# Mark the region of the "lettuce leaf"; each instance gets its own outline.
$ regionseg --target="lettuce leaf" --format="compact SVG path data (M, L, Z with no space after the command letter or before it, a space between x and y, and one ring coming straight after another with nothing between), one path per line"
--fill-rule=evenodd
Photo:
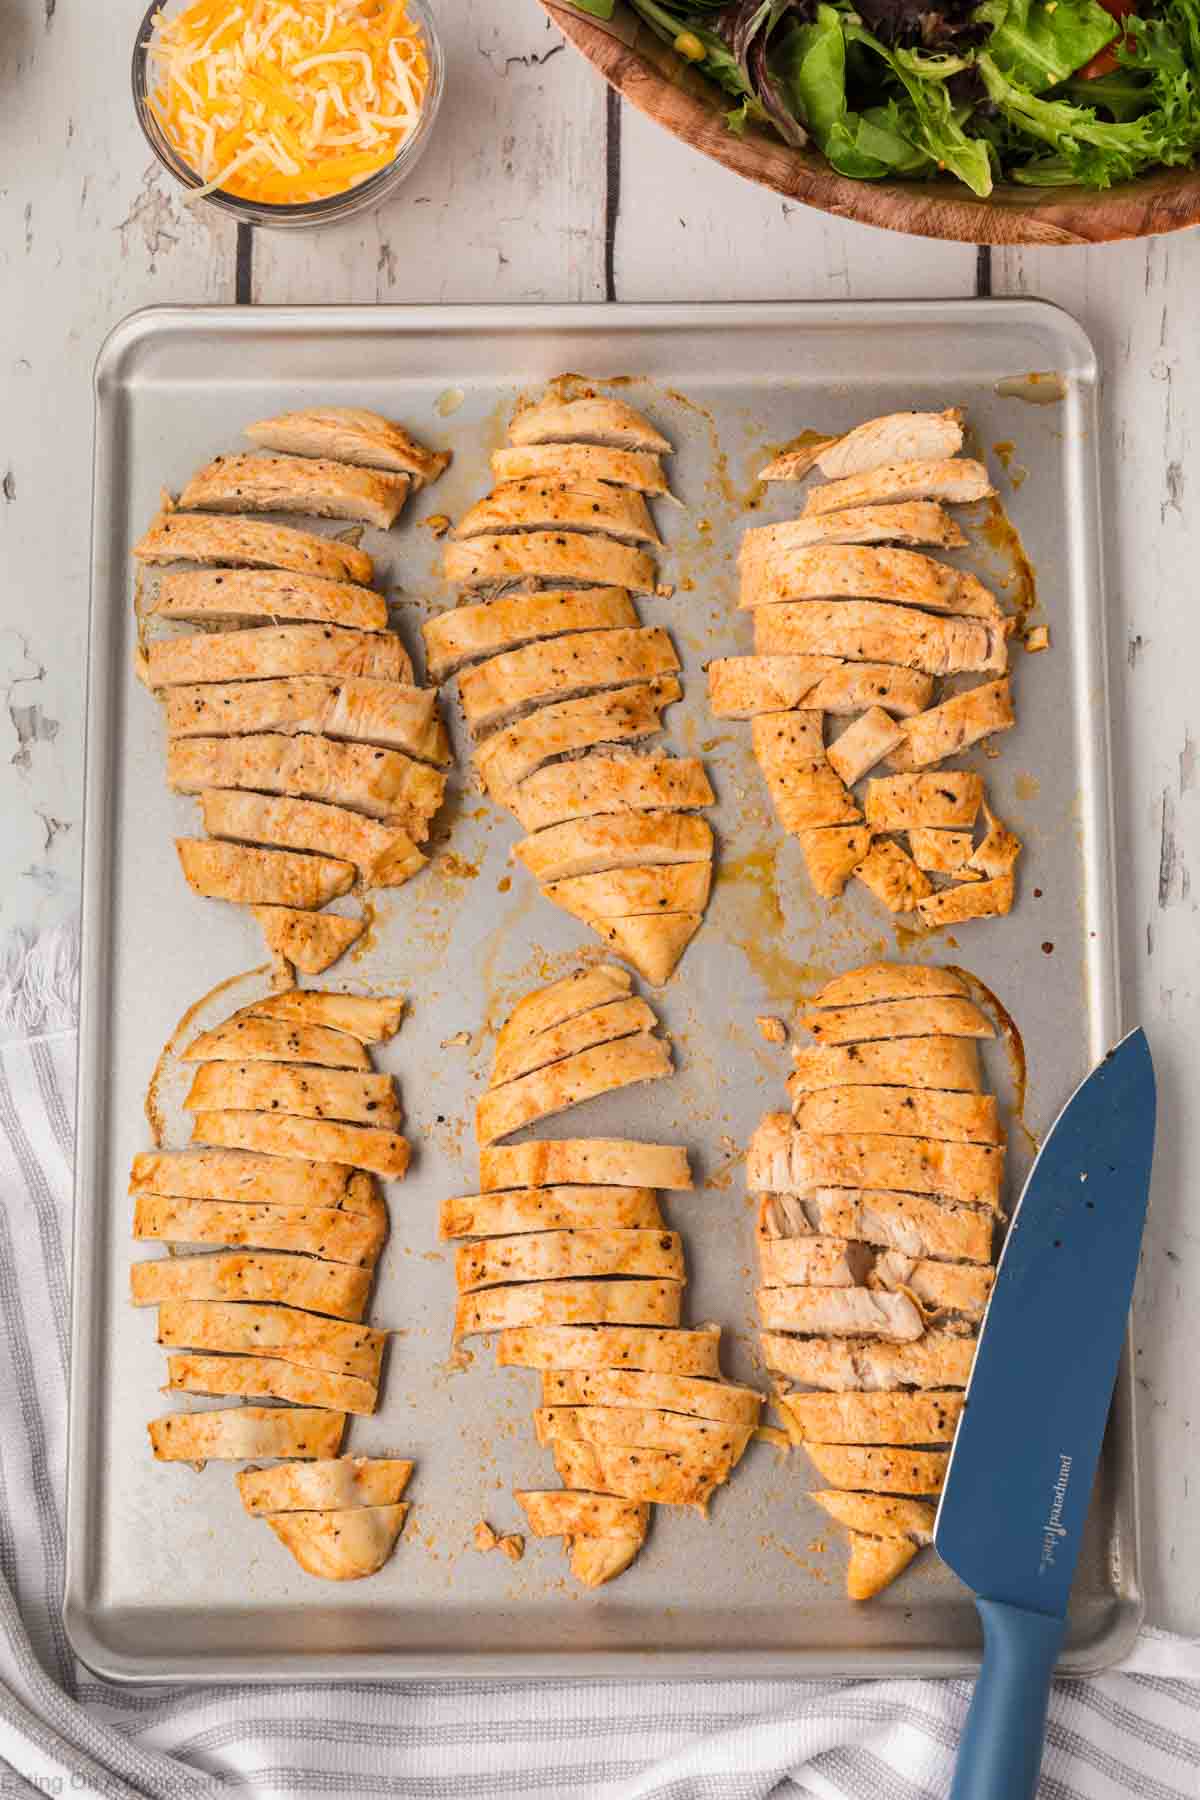
M984 0L974 14L976 21L994 26L985 48L995 64L1011 81L1037 94L1066 80L1120 34L1121 26L1096 0Z

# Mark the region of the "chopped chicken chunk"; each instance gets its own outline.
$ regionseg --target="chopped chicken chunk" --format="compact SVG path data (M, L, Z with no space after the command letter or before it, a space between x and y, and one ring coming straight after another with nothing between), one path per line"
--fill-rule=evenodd
M850 788L903 739L903 732L894 719L880 707L873 706L857 718L835 741L827 751L828 762Z

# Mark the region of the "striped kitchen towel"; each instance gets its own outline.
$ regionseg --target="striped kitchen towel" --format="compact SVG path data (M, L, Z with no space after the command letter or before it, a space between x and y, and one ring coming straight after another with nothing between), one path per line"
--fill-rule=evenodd
M806 1795L825 1800L937 1800L948 1793L954 1750L970 1692L967 1682L721 1681L663 1683L447 1681L298 1687L125 1690L100 1683L73 1660L61 1623L75 965L73 937L54 933L29 952L15 950L0 975L0 1796L67 1794L185 1800L226 1787L265 1797L351 1796L365 1800L764 1800ZM1148 1632L1125 1672L1059 1685L1053 1693L1042 1800L1195 1800L1200 1793L1200 1646Z

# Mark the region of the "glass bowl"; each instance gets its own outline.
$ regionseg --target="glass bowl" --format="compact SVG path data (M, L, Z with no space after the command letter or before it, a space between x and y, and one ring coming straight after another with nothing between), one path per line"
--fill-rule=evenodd
M203 196L204 202L246 223L273 228L306 228L337 221L382 204L415 168L430 138L444 90L444 52L427 0L408 0L408 12L424 35L430 67L429 83L419 122L391 162L348 190L313 201L282 204L251 200L220 189ZM157 17L167 9L166 0L152 0L136 36L132 61L132 85L135 110L145 138L162 166L186 191L204 186L201 176L184 161L169 142L149 104L150 80L150 47Z

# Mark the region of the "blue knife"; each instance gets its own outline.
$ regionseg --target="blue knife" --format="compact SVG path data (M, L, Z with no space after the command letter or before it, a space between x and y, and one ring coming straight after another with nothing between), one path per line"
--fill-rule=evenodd
M1031 1800L1037 1790L1052 1672L1065 1633L1067 1606L1126 1328L1148 1202L1155 1127L1155 1081L1149 1046L1141 1029L1131 1032L1082 1083L1060 1114L1035 1161L1008 1233L985 1320L937 1516L934 1541L941 1557L974 1592L984 1631L983 1661L960 1747L951 1800Z

